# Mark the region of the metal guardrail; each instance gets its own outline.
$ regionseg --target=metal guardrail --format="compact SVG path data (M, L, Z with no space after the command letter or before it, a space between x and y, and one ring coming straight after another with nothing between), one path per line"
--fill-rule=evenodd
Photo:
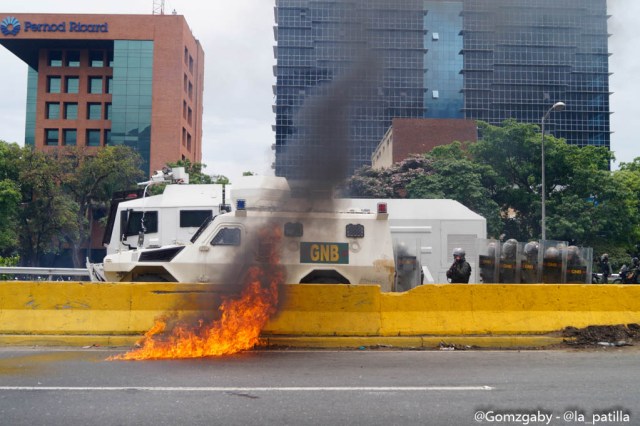
M36 276L40 278L52 281L54 276L61 277L91 276L87 268L56 268L34 267L0 267L0 274L15 275L21 275Z

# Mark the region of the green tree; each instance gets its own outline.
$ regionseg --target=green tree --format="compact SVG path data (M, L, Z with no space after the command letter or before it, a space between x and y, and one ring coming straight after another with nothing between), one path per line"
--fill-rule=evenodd
M217 175L213 177L215 178L213 182L214 184L227 185L231 183L228 177L227 177L223 175Z
M347 181L344 192L351 196L390 198L452 198L487 218L488 234L495 237L502 235L522 241L539 238L541 234L541 149L542 139L538 125L507 120L501 127L479 122L481 140L472 144L455 143L437 147L427 154L412 157L387 169L375 170L369 167L363 168ZM606 148L593 146L581 147L566 144L563 140L546 135L544 140L545 148L545 180L547 237L596 248L602 247L613 253L612 241L627 248L640 241L640 159L622 166L620 171L611 173L608 166L613 157Z
M437 147L424 156L430 160L432 173L426 173L417 177L406 185L409 198L434 198L439 199L446 198L458 201L470 209L486 218L487 222L487 230L489 235L498 236L501 230L500 213L499 205L492 199L492 189L497 176L491 167L475 162L470 159L464 144L457 142L451 144Z
M640 255L640 156L630 163L621 163L620 169L613 173L613 178L623 187L630 191L632 195L628 198L624 200L633 218L633 228L629 234L631 241L631 247L628 248L628 252L636 255Z
M170 163L166 164L171 168L176 167L184 167L185 172L189 174L189 184L210 184L214 183L212 177L204 173L203 170L207 167L206 164L198 163L192 163L188 158L183 160L179 160L174 163Z
M368 198L407 198L408 194L407 189L408 184L417 178L426 174L433 173L432 166L432 160L422 155L414 155L402 161L394 164L391 167L382 169L374 169L369 166L365 166L360 169L350 178L345 183L343 187L339 191L345 196Z
M66 240L76 237L79 231L79 226L75 212L79 209L77 203L67 194L63 192L62 185L66 172L62 164L50 155L25 148L20 163L20 170L19 179L22 197L19 216L19 232L21 261L28 266L37 266L41 255L49 253L59 253L63 247Z
M606 148L593 146L579 147L545 134L545 181L547 238L568 241L576 244L587 245L603 239L623 238L629 227L629 212L620 202L628 196L624 188L614 182L608 168L612 156ZM468 148L476 161L489 165L498 174L493 198L500 206L506 237L522 240L540 237L541 199L541 136L538 126L508 120L501 126L493 126L483 122L479 123L482 139Z
M506 234L507 238L514 238L523 241L539 234L540 228L540 136L536 125L518 123L513 120L508 120L501 126L493 126L483 122L478 122L481 138L477 143L470 145L469 150L471 155L475 162L489 166L495 174L492 191L492 197L499 207L503 228L502 232Z
M19 165L23 150L15 143L10 144L0 140L0 212L2 216L0 223L0 255L8 256L17 251L19 243L18 236L18 221L21 197L19 181L20 168Z
M607 169L612 154L605 148L592 146L580 147L562 144L558 147L567 171L564 176L560 173L561 183L551 189L550 200L549 235L558 240L576 241L585 246L595 246L612 241L617 241L622 244L629 244L633 229L633 222L637 220L637 213L628 202L633 195L632 191L627 187Z
M144 177L140 169L142 158L131 148L121 145L104 147L96 152L89 151L82 147L70 147L56 151L51 155L66 172L61 181L63 189L76 204L75 217L79 228L76 233L67 235L66 239L72 250L72 256L74 267L80 267L84 265L84 249L90 245L91 225L98 212L106 211L113 192L131 188Z

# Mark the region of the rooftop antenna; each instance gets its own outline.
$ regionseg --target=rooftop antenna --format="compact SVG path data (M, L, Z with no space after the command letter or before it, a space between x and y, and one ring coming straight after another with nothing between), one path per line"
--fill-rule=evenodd
M163 0L153 0L153 15L164 15L164 9L165 1Z

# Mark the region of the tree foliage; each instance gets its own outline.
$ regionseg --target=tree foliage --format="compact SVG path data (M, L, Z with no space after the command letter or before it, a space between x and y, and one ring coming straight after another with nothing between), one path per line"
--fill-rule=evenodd
M210 184L214 183L213 178L209 175L205 174L203 171L207 166L201 163L192 163L188 158L183 160L179 160L174 163L170 163L166 164L171 168L176 167L184 167L185 172L189 174L189 184Z
M523 241L541 238L542 166L542 137L539 126L508 120L500 126L479 122L480 140L473 144L456 142L434 148L431 152L414 156L385 169L375 170L370 167L363 168L347 181L344 192L349 196L379 198L450 198L460 202L487 219L488 235L497 238L513 238ZM577 245L592 246L598 254L607 249L613 253L612 241L630 251L640 240L640 159L622 165L619 171L611 172L608 167L613 157L607 148L592 146L580 147L566 144L563 140L545 134L544 141L545 163L546 227L548 239L565 240Z
M9 256L14 253L18 244L18 232L17 228L20 208L21 197L19 181L19 173L20 175L19 162L22 152L18 144L8 144L0 141L0 211L2 214L2 219L0 222L0 255Z
M140 166L142 161L140 156L130 148L123 145L115 145L102 148L96 152L92 152L82 147L70 147L54 151L51 155L56 162L65 170L61 183L61 188L76 204L75 214L78 226L77 232L65 237L72 250L73 261L75 268L84 265L83 250L90 243L91 223L97 212L106 210L111 197L114 192L130 188L143 178Z
M20 254L21 263L36 267L44 254L59 254L63 249L70 248L74 256L74 266L83 266L82 251L88 246L92 219L106 208L113 192L129 188L143 176L140 170L141 158L132 149L124 146L110 146L91 152L79 147L66 147L46 153L35 151L29 147L20 147L0 141L0 207L4 220L0 228L0 255Z
M60 252L66 240L77 238L79 230L76 214L78 207L71 196L62 190L62 185L66 172L63 166L52 156L25 148L22 154L19 179L22 197L19 227L20 251L22 262L29 266L37 266L41 255L51 253L55 254Z

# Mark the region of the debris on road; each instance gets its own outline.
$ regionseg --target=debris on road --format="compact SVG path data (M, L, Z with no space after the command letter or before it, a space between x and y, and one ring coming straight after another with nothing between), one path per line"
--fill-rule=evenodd
M635 340L640 339L640 325L635 323L630 324L608 325L594 325L579 329L575 327L567 327L562 331L562 336L566 338L565 343L569 345L578 347L591 346L601 346L605 347L612 346L618 347L623 346L632 346Z

